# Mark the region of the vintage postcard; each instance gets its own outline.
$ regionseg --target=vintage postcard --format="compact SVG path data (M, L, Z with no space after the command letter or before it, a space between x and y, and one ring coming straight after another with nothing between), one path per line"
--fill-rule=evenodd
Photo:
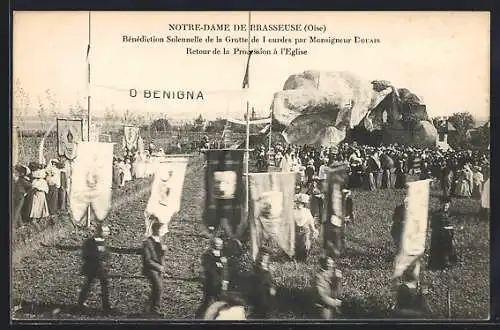
M11 247L11 320L289 320L293 319L364 320L384 319L485 320L490 318L490 97L490 14L486 12L184 12L15 11L13 15L13 81Z

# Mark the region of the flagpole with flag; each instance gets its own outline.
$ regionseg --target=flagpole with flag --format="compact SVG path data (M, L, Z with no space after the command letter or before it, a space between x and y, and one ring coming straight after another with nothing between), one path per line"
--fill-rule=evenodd
M251 13L249 10L248 17L248 56L246 68L242 87L246 95L247 100L246 105L246 139L244 159L245 186L246 195L245 196L245 209L244 217L248 217L249 203L249 147L250 121L249 111L250 107L249 96L249 71L250 59L252 54L250 42L251 34L250 28L251 24Z
M91 128L91 66L90 62L91 40L91 10L88 13L88 43L86 56L87 68L87 77L88 75L87 84L87 130L87 141L90 142ZM91 209L89 204L87 211L87 228L90 228L91 224Z
M86 140L90 141L90 137L91 117L91 91L90 93L91 85L91 65L90 61L91 41L91 11L89 11L88 14L88 43L86 56L87 68L87 78L88 76L87 83L87 114L88 118L87 119L88 135L88 139Z

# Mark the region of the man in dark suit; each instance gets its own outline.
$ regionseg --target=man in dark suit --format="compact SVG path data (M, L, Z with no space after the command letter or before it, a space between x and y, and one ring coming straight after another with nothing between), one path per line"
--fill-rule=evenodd
M112 312L109 301L108 280L108 270L106 264L110 254L105 244L105 239L110 233L109 227L100 224L97 229L96 235L86 240L83 245L82 250L82 256L83 260L82 273L85 277L85 281L78 298L78 304L80 308L87 307L86 301L91 287L95 279L99 279L101 287L102 305L104 311L108 313Z
M452 223L452 219L449 213L449 209L451 201L449 197L444 196L442 199L442 209L437 211L432 215L430 223L431 227L431 239L429 255L429 268L433 270L440 270L449 267L458 260L456 255L453 243L454 228Z
M150 282L151 284L150 309L151 313L158 316L162 316L160 312L162 291L163 290L162 275L164 272L164 248L161 243L160 236L160 229L162 225L159 221L155 221L151 226L152 235L145 240L143 244L142 256L143 268L143 273Z
M393 222L391 228L391 235L396 248L396 255L399 251L401 246L401 242L403 230L406 218L406 212L408 205L408 198L405 198L404 202L396 207L393 214Z
M227 260L222 254L223 242L221 238L216 237L212 239L210 248L202 255L201 260L203 271L203 280L204 300L201 307L201 310L205 310L211 303L219 298L223 292L227 291L229 286Z
M316 299L316 306L322 319L331 319L336 315L340 314L342 302L341 298L342 296L342 275L341 271L335 268L335 264L332 258L327 256L322 256L320 260L320 269L316 277L315 285Z
M20 165L16 165L14 169L14 181L12 185L12 199L13 207L12 228L20 227L24 225L24 220L22 216L22 210L25 202L25 198L31 190L31 184L26 178L27 172L27 168Z
M253 308L252 318L257 319L265 319L269 318L272 311L274 297L276 294L273 278L269 270L269 260L270 254L268 250L262 248L258 259L254 266L254 271L250 280L250 297Z

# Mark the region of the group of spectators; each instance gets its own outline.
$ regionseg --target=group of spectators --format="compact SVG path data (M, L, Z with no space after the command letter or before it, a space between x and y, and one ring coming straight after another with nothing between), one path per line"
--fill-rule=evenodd
M433 179L441 184L443 190L447 196L466 197L480 197L483 184L489 176L489 152L467 150L451 151L441 151L437 149L392 145L377 147L344 143L336 147L290 146L284 146L278 143L268 150L263 145L257 150L256 161L258 170L264 172L271 168L280 171L294 171L298 173L300 183L304 186L311 186L316 179L322 180L326 179L327 168L343 164L347 166L349 178L347 186L351 188L358 188L370 190L396 188L401 190L405 187L408 175L418 176L419 179Z
M47 165L34 162L24 165L18 164L14 166L12 189L12 219L13 229L15 229L33 224L37 225L41 219L49 218L53 219L58 213L67 211L68 199L68 195L70 184L69 175L69 163L65 158L50 160Z

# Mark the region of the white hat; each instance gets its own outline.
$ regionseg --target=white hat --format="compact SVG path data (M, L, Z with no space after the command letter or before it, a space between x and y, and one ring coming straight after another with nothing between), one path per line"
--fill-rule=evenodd
M295 195L295 201L299 203L308 204L310 200L310 199L309 195L302 193L300 193Z

